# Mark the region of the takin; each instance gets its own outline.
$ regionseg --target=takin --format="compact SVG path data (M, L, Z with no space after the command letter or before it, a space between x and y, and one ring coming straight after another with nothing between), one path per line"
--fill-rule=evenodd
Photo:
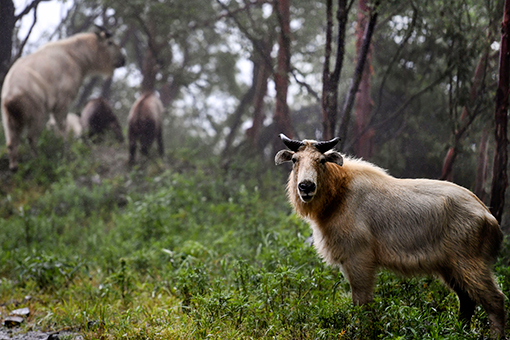
M110 130L114 133L116 139L122 144L124 140L124 137L122 133L122 129L118 120L113 111L112 107L106 99L102 97L99 97L94 99L89 100L81 112L81 124L88 137L99 136Z
M157 141L158 151L161 157L164 153L162 134L162 123L164 108L162 103L158 96L155 92L145 92L134 103L129 113L128 120L129 157L129 164L134 164L135 160L135 155L138 141L140 144L141 153L147 157L148 152L155 138Z
M28 139L33 155L37 154L36 145L39 136L49 118L49 114L53 113L58 128L62 133L65 129L65 121L69 106L76 96L85 76L93 74L112 75L115 68L123 66L125 62L125 58L119 46L113 42L111 34L103 29L94 32L77 34L66 39L46 44L34 53L19 59L14 63L6 75L1 94L2 110L2 120L4 128L9 159L9 167L13 172L18 168L17 152L22 132L26 128L28 132Z
M348 157L332 149L340 139L321 142L313 140L293 141L281 133L280 137L289 150L280 150L275 157L276 166L285 162L293 163L287 186L287 194L290 202L297 214L309 223L313 232L313 243L319 255L329 264L339 266L350 285L353 303L359 305L367 304L373 300L373 291L378 268L385 268L404 275L429 274L437 276L457 294L460 307L459 312L461 320L469 323L477 304L481 304L488 316L493 336L505 339L505 297L495 282L491 268L496 259L503 236L498 222L483 203L471 191L450 182L425 179L398 179L389 175L386 171L368 162Z
M75 139L81 137L83 129L81 124L80 117L73 113L68 113L66 117L66 126L65 133L68 137L71 133ZM46 126L49 130L53 130L58 131L55 120L52 114L51 114Z

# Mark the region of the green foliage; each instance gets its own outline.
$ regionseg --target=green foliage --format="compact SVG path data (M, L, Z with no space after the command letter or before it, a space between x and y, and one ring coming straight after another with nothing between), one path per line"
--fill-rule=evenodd
M165 116L165 142L168 151L164 158L126 169L115 145L108 151L78 142L65 143L47 131L40 136L38 157L32 157L25 142L20 147L21 168L14 176L7 172L6 151L0 149L0 300L8 308L14 307L28 295L34 297L29 325L80 330L85 339L245 339L256 338L293 339L486 339L489 335L487 316L478 308L471 327L458 324L456 297L434 278L401 278L383 271L378 278L373 304L361 308L351 304L349 285L337 269L325 266L305 240L311 234L307 225L292 213L284 194L285 174L252 150L223 159L216 156L231 125L230 114L249 86L238 79L237 61L242 57L260 64L261 54L255 43L275 44L278 20L269 3L244 9L249 2L224 1L235 18L216 1L77 1L71 16L79 28L105 6L109 8L102 18L114 13L119 37L126 33L128 61L126 76L113 84L111 100L125 119L136 89L131 83L140 65L134 64L148 47L147 31L151 32L159 49L157 88L167 85L175 92L174 105ZM453 131L458 128L458 116L464 105L483 112L460 147L461 180L470 186L479 133L489 120L493 70L490 63L484 90L476 103L469 102L469 91L476 62L490 41L479 38L494 30L496 18L501 15L493 2L387 2L381 5L380 22L374 40L373 81L376 132L374 161L396 175L437 177ZM294 76L311 87L299 86L292 100L292 118L298 137L312 138L321 126L317 99L308 90L314 90L320 98L324 37L324 3L296 0L292 5L292 64ZM510 240L506 240L495 273L507 297L510 293ZM341 99L347 90L354 57L353 25L348 32L347 54L340 89ZM115 170L104 160L119 157ZM250 121L246 114L238 121L240 126ZM266 97L268 113L273 100ZM4 145L4 135L0 131L0 145ZM437 84L419 93L437 80Z
M28 321L47 327L81 329L85 339L148 338L152 339L225 338L328 339L482 339L488 336L488 321L482 309L477 310L472 327L465 327L458 323L456 297L434 278L403 279L386 272L379 274L374 303L366 307L352 306L348 283L336 269L324 265L305 240L310 234L308 226L291 213L284 194L285 178L259 159L233 157L228 169L220 168L216 159L192 158L177 149L173 156L180 160L170 167L165 163L136 168L128 172L97 180L98 168L89 152L77 146L71 146L72 153L83 167L78 170L72 160L59 166L62 175L49 185L32 173L20 189L4 188L9 194L13 212L0 219L0 300L19 301L27 294L36 298L31 307L35 312ZM510 293L507 250L510 246L506 240L502 258L497 267L498 278L506 294ZM27 200L24 193L36 182L38 193ZM10 179L17 183L17 174Z
M68 285L76 276L76 275L86 267L80 258L76 257L72 259L59 259L56 254L46 254L37 254L29 255L22 259L15 258L16 262L13 269L17 274L17 280L22 287L33 282L38 289L49 290L66 289ZM19 256L22 254L15 254Z

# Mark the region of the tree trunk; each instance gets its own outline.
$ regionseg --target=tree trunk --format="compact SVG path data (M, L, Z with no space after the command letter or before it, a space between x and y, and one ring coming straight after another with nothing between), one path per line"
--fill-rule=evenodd
M289 0L277 0L275 5L279 20L280 26L280 32L278 40L279 46L277 61L277 70L274 77L276 92L276 105L274 119L278 131L285 134L289 137L292 138L294 134L291 122L289 108L287 102L290 66L290 5ZM280 145L281 142L277 136L275 136L274 143L275 148Z
M257 86L256 82L256 78L255 73L253 79L252 85L244 95L241 100L235 111L229 119L231 121L230 126L230 130L229 134L225 137L225 146L222 152L222 155L227 158L231 150L237 132L242 122L242 116L253 101ZM254 68L254 73L256 72Z
M491 212L495 216L499 223L501 223L505 201L505 192L508 185L507 165L508 161L507 147L508 143L507 135L508 109L509 80L510 74L509 41L510 7L510 0L505 0L504 10L504 14L501 31L500 55L499 64L499 73L498 88L496 93L495 124L495 139L496 145L494 159L493 176L490 205Z
M156 77L158 70L156 61L156 57L153 52L151 48L148 48L145 53L142 70L142 74L143 76L141 86L141 92L151 92L155 90Z
M486 192L484 188L487 179L488 165L488 131L485 129L483 129L480 143L478 156L477 161L477 170L475 186L474 193L481 199L479 200L485 201Z
M379 1L377 1L371 6L373 6L370 10L370 17L364 31L363 41L361 47L353 77L342 111L342 119L339 131L339 134L342 138L339 144L339 149L342 150L345 144L345 141L350 121L351 113L361 80L373 34L377 20Z
M0 88L2 87L3 81L6 74L9 68L10 63L12 54L12 42L15 23L16 22L15 15L15 11L14 4L12 0L0 0Z
M332 32L334 24L333 22L332 7L333 7L332 0L327 0L327 5L326 14L327 20L326 35L325 58L323 72L323 83L321 103L323 131L323 139L328 140L334 138L338 112L338 87L341 71L343 67L343 63L345 51L345 31L347 20L347 0L338 0L337 19L338 23L337 44L337 49L335 65L333 72L330 72L330 61L332 49Z
M370 121L373 104L370 94L371 84L370 85L371 71L371 47L367 52L365 64L359 86L359 90L356 96L355 108L356 126L357 142L355 146L356 155L365 159L370 159L372 155L374 129L367 129ZM358 57L362 52L362 48L364 37L364 28L367 23L367 19L369 15L370 8L368 7L367 0L360 0L358 13L357 36L356 46Z
M443 163L442 172L440 179L445 180L453 181L453 166L458 154L459 145L464 133L474 119L474 117L469 118L469 112L467 106L465 106L460 117L460 123L461 127L454 132L454 142L447 152ZM472 103L476 100L480 88L485 78L487 64L489 56L489 52L488 51L483 54L478 63L476 68L470 93L470 103ZM472 116L478 114L477 112L472 112Z
M271 69L264 60L264 56L254 61L254 75L256 78L256 83L254 99L253 118L252 126L246 130L247 137L252 145L254 146L258 145L258 141L260 129L262 127L265 116L263 111L264 105L264 99L267 93L268 80L271 73ZM268 57L270 51L269 44L264 44L264 50L260 53L265 53Z

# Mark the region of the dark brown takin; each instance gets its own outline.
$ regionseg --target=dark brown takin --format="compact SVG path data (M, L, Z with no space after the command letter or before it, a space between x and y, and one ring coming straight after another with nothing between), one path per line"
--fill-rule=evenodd
M113 132L117 140L121 143L124 141L124 137L122 133L122 128L109 103L104 97L97 97L99 98L90 99L81 112L81 125L88 137L99 136L109 131Z
M140 150L143 155L147 156L150 148L156 138L159 155L163 157L164 149L162 135L162 123L164 107L156 92L145 92L136 100L131 109L128 118L129 159L129 164L134 164L137 144L140 143Z

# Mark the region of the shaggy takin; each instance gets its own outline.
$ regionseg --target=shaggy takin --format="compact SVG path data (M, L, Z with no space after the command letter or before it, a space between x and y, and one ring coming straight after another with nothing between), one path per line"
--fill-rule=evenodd
M295 141L279 135L289 150L280 150L275 157L275 163L294 162L287 186L288 197L295 211L311 225L315 249L327 263L339 266L350 284L353 303L364 304L372 301L377 269L382 267L404 275L425 274L437 275L457 294L460 305L460 318L468 322L474 313L476 305L481 304L485 310L491 323L491 331L495 337L505 338L505 323L504 296L495 282L491 268L496 259L503 235L497 221L482 202L472 193L466 189L450 182L424 179L398 179L391 176L383 169L364 161L347 157L331 149L337 144L338 138L323 142L311 140Z
M115 68L123 66L125 59L119 47L112 41L111 34L102 29L94 33L81 33L59 41L48 43L32 54L17 60L10 69L5 78L1 94L2 108L2 118L9 157L9 166L12 171L17 170L17 151L23 129L28 129L28 138L33 154L37 154L36 149L37 139L49 118L49 114L53 113L55 120L60 131L64 131L66 117L69 105L74 99L85 76L92 74L102 74L110 77Z
M120 124L117 118L114 114L111 106L105 98L99 97L88 101L81 113L81 124L88 137L92 137L96 135L101 135L110 130L114 133L117 140L121 143L124 141L124 138Z
M161 157L164 152L162 136L162 121L164 108L162 103L156 93L152 92L146 92L137 99L131 109L128 118L129 159L129 164L134 164L135 160L135 156L138 140L140 144L141 153L147 156L150 148L155 138L157 140L158 150Z

